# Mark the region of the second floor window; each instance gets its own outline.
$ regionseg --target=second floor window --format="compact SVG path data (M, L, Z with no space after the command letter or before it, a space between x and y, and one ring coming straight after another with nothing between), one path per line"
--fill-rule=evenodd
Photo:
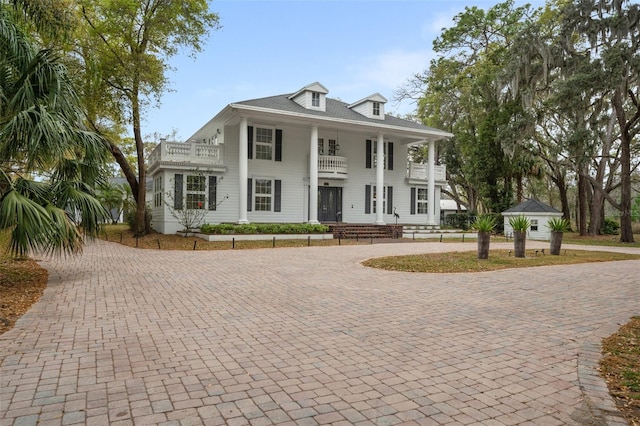
M322 138L318 138L318 155L325 155L334 156L338 155L339 145L335 139L330 139L326 140Z
M312 92L312 106L315 107L320 107L320 93L318 92Z
M262 159L271 160L273 151L273 129L256 127L255 144L255 148L256 152L255 157L257 159Z
M378 102L373 102L373 115L375 116L379 116L380 114L380 103Z

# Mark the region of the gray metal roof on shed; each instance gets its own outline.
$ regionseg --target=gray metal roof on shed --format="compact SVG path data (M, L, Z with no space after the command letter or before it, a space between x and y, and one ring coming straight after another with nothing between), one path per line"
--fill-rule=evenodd
M276 110L286 112L313 115L326 118L332 118L363 122L364 123L382 124L420 130L429 130L437 132L442 132L442 130L437 129L407 120L399 118L386 114L384 120L369 118L349 108L347 103L326 97L326 111L307 109L297 103L289 98L292 94L285 94L232 103L232 106L242 106L255 107Z
M556 209L541 202L535 199L528 199L519 204L504 211L503 213L562 213Z

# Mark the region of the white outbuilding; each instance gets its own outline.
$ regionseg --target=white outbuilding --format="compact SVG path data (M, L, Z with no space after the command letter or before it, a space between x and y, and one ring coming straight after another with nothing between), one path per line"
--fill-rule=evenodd
M523 215L529 220L530 226L527 232L527 237L536 240L549 240L551 237L551 232L548 226L548 221L552 218L561 218L563 213L535 199L528 199L517 205L508 209L502 213L504 220L504 231L506 235L513 235L513 230L509 224L509 218Z

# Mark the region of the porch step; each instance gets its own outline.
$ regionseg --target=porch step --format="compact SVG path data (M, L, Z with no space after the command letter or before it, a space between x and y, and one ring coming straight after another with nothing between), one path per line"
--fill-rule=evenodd
M386 238L398 238L402 237L403 231L403 225L382 225L360 224L332 224L328 226L330 231L333 234L334 238L351 239Z

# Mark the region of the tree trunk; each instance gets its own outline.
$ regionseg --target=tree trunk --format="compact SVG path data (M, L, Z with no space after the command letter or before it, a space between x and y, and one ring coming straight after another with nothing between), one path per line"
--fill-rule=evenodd
M523 201L524 197L524 193L523 176L520 174L516 176L516 204L520 204Z
M526 231L514 231L513 235L514 237L514 252L516 258L525 258L526 235Z
M558 189L561 203L561 209L563 214L563 218L570 222L571 222L570 208L568 199L567 188L564 172L563 174L561 170L556 170L556 175L554 179L553 179Z
M588 178L583 174L581 170L578 176L578 210L577 214L578 230L581 236L587 235L587 192Z
M631 149L630 151L631 136L629 130L640 118L640 105L631 91L629 91L630 98L636 108L636 113L630 120L626 121L626 113L623 106L621 90L617 89L614 93L613 98L613 105L618 121L620 129L621 151L621 155L620 159L621 165L621 179L620 242L634 242L634 238L632 229L631 206Z
M121 151L116 145L109 141L109 146L110 150L116 161L120 167L132 191L133 198L137 203L138 197L139 187L137 178L134 171L124 155Z
M478 232L477 236L478 254L478 259L488 259L489 254L490 242L490 238L491 234L488 232Z
M595 190L592 195L590 206L590 218L589 225L588 234L592 236L599 235L601 234L602 227L604 223L604 203L605 199L601 191Z
M106 137L95 124L93 120L89 119L87 120L94 131L102 136L107 143L108 147L114 158L120 167L132 191L132 194L137 203L138 195L138 182L134 171L119 147Z
M563 232L553 231L551 233L550 250L550 254L553 255L559 255L560 253L563 235Z
M144 147L140 126L140 114L139 101L136 93L132 98L132 108L133 122L134 138L136 145L138 168L138 187L136 205L135 235L140 236L147 234L151 231L146 220L146 173Z

